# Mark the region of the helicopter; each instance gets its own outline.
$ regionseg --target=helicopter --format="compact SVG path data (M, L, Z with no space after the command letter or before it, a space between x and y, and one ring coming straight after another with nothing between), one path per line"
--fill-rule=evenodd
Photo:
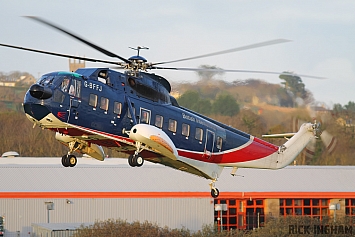
M64 167L73 167L78 163L74 151L86 154L100 161L105 159L104 147L125 153L128 157L128 164L132 167L140 167L147 161L160 164L208 179L212 198L219 197L219 191L215 184L225 167L232 167L231 175L235 176L238 168L279 169L289 165L314 137L320 135L320 123L303 123L297 133L274 135L280 137L291 137L283 145L278 146L183 107L179 105L176 99L170 93L172 88L168 80L163 77L147 71L152 69L167 70L242 72L281 74L277 72L188 68L164 67L160 65L234 52L288 42L290 40L278 39L198 56L169 61L150 63L140 54L145 47L131 48L137 51L137 55L127 58L115 54L61 27L39 17L31 16L29 18L57 30L118 61L110 61L64 54L5 44L0 44L0 46L55 56L109 64L112 67L98 68L80 68L73 72L60 71L47 73L40 77L35 84L31 85L25 96L23 106L27 118L39 127L53 131L57 140L68 147L68 153L62 156L61 162ZM117 69L125 71L120 73Z

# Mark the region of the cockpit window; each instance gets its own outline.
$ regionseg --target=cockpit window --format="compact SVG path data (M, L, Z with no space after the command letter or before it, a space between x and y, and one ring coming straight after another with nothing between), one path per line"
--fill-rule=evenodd
M71 80L67 77L64 77L64 78L61 84L61 89L64 93L68 93L73 96L78 97L80 98L81 94L81 81L79 80L73 79L70 81Z
M79 80L73 79L69 90L69 94L80 98L81 94L81 81Z
M37 83L41 85L47 86L52 85L53 81L55 77L53 76L42 76L38 81Z
M70 79L68 78L64 78L61 85L61 90L66 93L67 93L69 89Z

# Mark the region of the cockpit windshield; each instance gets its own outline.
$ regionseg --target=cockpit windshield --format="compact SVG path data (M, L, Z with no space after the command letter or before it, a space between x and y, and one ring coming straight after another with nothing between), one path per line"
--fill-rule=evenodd
M48 86L52 85L53 81L55 77L53 76L45 75L43 76L39 79L37 80L37 84L44 86Z
M65 94L69 94L71 97L75 97L79 98L81 97L81 93L82 81L81 82L82 75L76 73L60 72L53 72L55 73L50 73L42 76L41 78L37 80L37 84L42 85L40 86L48 87L52 88L53 92L53 97L54 101L61 103L64 101Z
M57 87L63 82L61 81L67 80L69 83L69 81L71 77L66 75L43 75L37 82L37 84L48 87L56 88Z
M58 72L56 73L52 73L44 75L39 79L37 80L37 84L44 86L55 88L59 86L59 85L63 86L64 81L68 86L68 84L72 78L79 78L80 76L81 75L74 73Z

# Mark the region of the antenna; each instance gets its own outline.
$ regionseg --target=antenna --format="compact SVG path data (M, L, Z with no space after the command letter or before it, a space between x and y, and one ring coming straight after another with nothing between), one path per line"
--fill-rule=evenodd
M149 48L144 46L137 46L137 48L129 47L129 48L137 51L137 56L141 56L139 54L141 49L145 49L149 50Z

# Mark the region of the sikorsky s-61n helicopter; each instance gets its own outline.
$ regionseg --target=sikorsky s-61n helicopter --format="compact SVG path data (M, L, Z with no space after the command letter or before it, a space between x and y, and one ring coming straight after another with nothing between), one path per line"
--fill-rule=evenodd
M186 70L195 71L208 69L165 67L159 65L200 58L286 42L289 40L279 39L199 56L157 63L150 63L139 54L144 47L136 47L138 54L127 59L104 49L60 27L38 17L30 18L60 31L103 53L120 61L108 61L62 54L4 44L0 45L6 47L63 57L110 64L119 69L125 69L124 73L108 68L82 68L72 72L54 72L45 74L34 84L29 89L24 98L24 110L29 120L43 128L54 131L56 139L67 146L70 150L62 158L62 165L66 167L74 167L78 161L72 152L79 151L103 162L105 156L102 146L129 154L128 162L131 167L141 167L145 160L197 175L211 180L210 187L212 197L217 197L220 191L214 186L224 167L233 167L231 175L235 175L239 167L266 169L280 169L290 164L314 136L319 136L319 124L307 123L302 124L299 130L283 145L277 146L180 106L174 97L170 95L171 87L168 81L162 77L146 71L152 69ZM247 72L280 74L275 72L235 70L222 70L226 72Z

